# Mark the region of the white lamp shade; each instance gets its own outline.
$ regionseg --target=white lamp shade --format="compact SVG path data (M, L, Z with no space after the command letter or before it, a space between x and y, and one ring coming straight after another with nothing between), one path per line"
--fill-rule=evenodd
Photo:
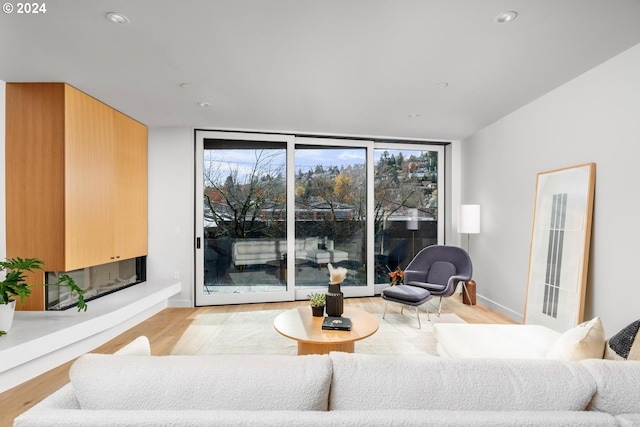
M408 230L417 230L418 228L418 210L416 209L410 209L409 212L409 217L408 217L406 225Z
M458 228L458 233L471 234L476 234L480 232L480 205L476 204L470 204L466 205L460 205L459 209Z

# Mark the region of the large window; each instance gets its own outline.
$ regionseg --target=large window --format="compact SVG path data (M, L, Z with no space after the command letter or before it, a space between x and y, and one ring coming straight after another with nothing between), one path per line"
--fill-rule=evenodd
M257 290L269 292L282 290L286 277L280 277L280 262L287 251L286 215L286 145L275 143L242 143L219 140L205 140L203 176L204 184L203 204L204 230L204 291L222 293L252 292Z
M419 249L442 241L442 212L438 209L442 196L437 186L442 180L443 147L415 144L394 144L361 140L295 137L287 135L197 131L196 135L198 179L196 217L196 305L239 303L304 299L311 292L325 290L328 282L328 263L347 269L347 276L342 289L346 296L374 295L388 284L391 269L404 268Z
M326 286L328 281L326 265L331 262L333 266L347 268L348 274L343 286L366 286L366 148L302 145L297 145L295 152L295 196L296 258L300 264L311 268L298 267L301 271L296 280L296 287L313 287Z
M409 149L375 148L375 200L374 204L375 222L375 283L384 283L389 281L388 273L398 268L403 269L419 250L424 247L438 243L438 224L439 220L438 201L438 151Z

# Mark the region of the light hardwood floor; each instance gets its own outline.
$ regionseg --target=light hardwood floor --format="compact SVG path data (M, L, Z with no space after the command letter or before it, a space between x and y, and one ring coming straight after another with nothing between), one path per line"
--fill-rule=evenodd
M194 308L168 308L118 336L105 344L95 349L95 353L113 353L137 337L143 335L149 338L153 355L168 355L193 319L199 314L262 310L266 308L273 309L286 309L309 304L305 301L292 302L218 306ZM14 388L0 395L0 426L11 426L14 418L31 407L68 382L68 372L73 360ZM516 323L504 315L490 310L481 304L470 306L462 304L459 295L444 299L443 312L453 312L469 323ZM354 304L372 313L384 313L385 302L379 297L347 298L344 304ZM435 311L430 307L430 313ZM434 297L433 305L437 301Z

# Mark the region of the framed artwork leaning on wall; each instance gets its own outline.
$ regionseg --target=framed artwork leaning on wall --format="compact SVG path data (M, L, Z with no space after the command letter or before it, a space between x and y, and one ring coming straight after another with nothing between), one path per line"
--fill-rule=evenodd
M583 321L594 198L595 176L595 162L579 165L537 174L527 288L524 323L543 325L563 333Z

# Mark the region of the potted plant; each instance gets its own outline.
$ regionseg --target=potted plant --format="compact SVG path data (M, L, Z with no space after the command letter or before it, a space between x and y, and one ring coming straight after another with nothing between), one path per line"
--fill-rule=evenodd
M310 300L310 304L312 309L313 316L318 317L324 317L324 310L326 298L326 295L322 293L312 293L308 295Z
M4 271L5 275L4 279L0 281L0 336L5 335L11 326L15 309L16 297L20 299L21 303L24 302L24 298L30 294L32 286L45 286L43 285L32 285L25 282L25 273L41 269L43 264L41 260L34 258L28 258L24 259L17 257L0 261L0 271ZM78 311L86 311L87 307L84 298L84 290L75 284L74 280L66 274L61 274L57 283L49 284L51 286L65 286L69 288L72 293L78 295L78 301L77 305Z
M401 269L397 268L397 269L388 273L390 278L390 284L391 286L402 285L404 280L404 273Z

